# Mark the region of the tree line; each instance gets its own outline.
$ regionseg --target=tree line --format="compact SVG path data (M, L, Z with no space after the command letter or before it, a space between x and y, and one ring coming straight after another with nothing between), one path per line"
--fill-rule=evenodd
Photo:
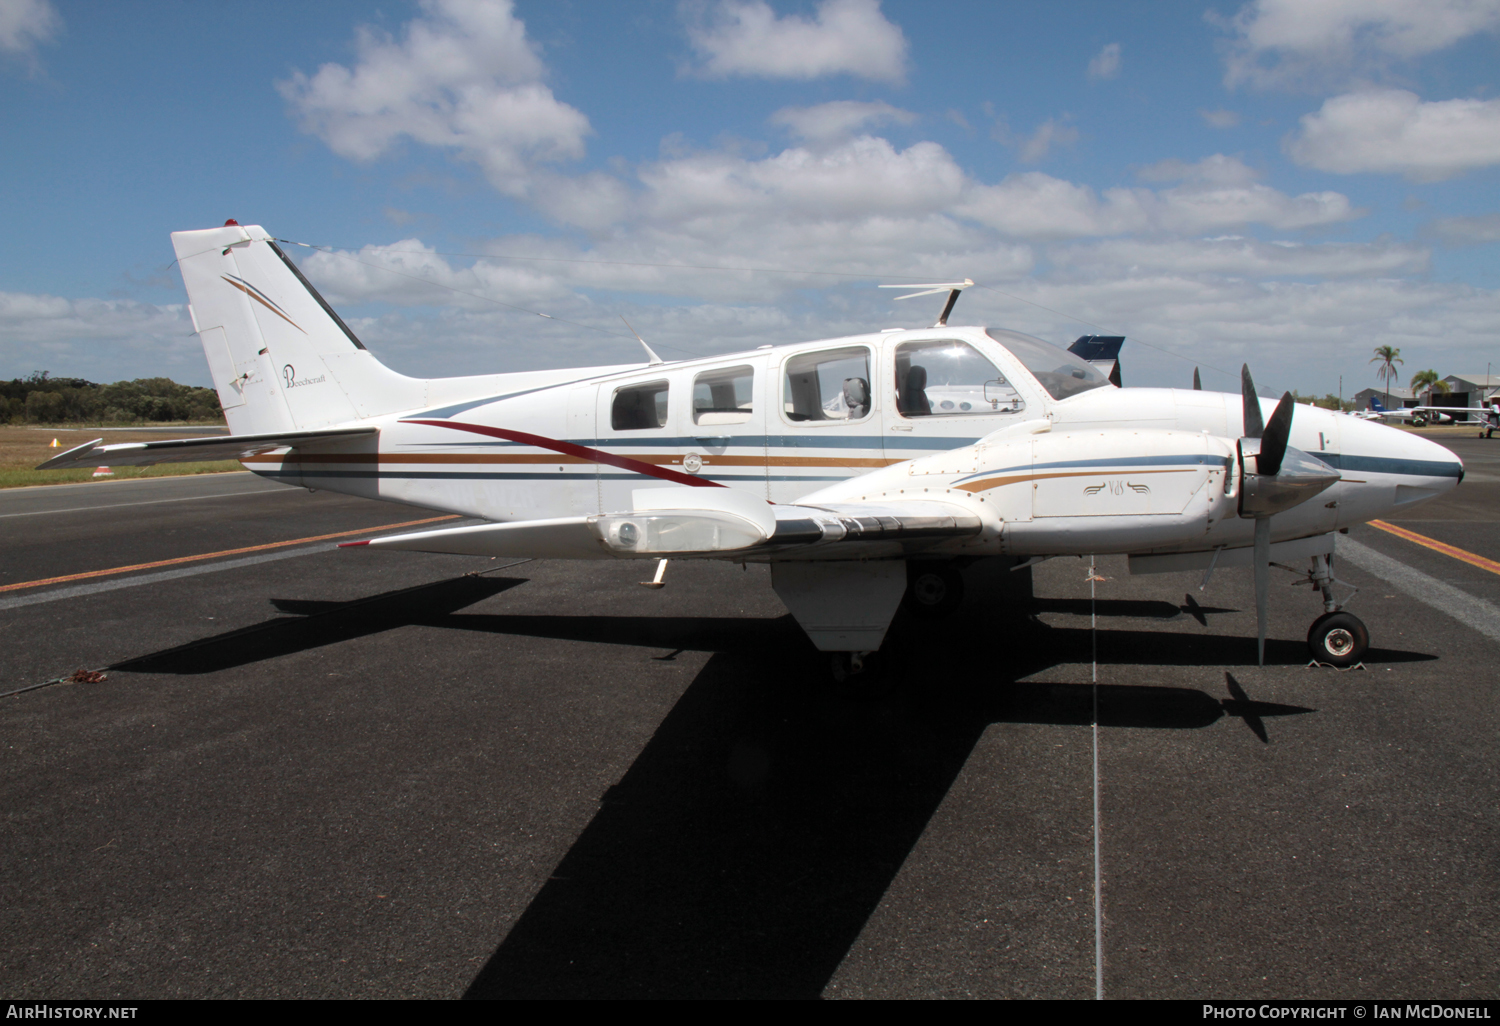
M59 423L140 424L174 421L224 422L217 393L210 388L185 385L160 377L101 384L78 378L54 378L45 370L28 376L0 382L0 421L11 423Z

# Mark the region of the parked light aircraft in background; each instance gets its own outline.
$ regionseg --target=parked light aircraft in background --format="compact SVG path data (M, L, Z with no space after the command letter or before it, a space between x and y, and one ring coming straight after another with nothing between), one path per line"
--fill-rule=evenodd
M1378 397L1371 397L1369 411L1360 411L1354 414L1359 419L1408 423L1415 428L1430 425L1470 424L1478 427L1480 437L1490 438L1500 424L1500 413L1480 407L1465 407L1422 405L1387 410Z
M1408 433L1315 408L1261 402L1245 369L1242 394L1119 386L1086 359L1014 330L946 325L960 282L934 327L804 342L703 359L440 379L407 378L379 364L262 227L225 227L172 235L194 319L232 433L226 437L79 447L42 464L47 468L239 458L253 472L284 483L400 502L480 519L481 524L355 542L373 549L581 559L699 558L769 563L773 587L818 649L831 654L836 677L860 673L880 644L904 594L932 611L951 607L963 561L1000 556L1012 565L1067 554L1127 554L1132 574L1254 565L1262 662L1269 565L1303 559L1325 606L1308 635L1316 659L1346 666L1360 659L1369 632L1334 600L1331 558L1337 532L1445 492L1462 480L1463 466L1449 451Z

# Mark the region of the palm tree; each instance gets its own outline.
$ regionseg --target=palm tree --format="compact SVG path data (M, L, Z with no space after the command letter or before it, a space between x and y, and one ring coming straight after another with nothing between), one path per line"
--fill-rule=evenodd
M1451 390L1445 381L1440 379L1435 370L1428 369L1417 372L1411 380L1411 387L1414 393L1423 388L1427 390L1425 405L1431 405L1432 394L1436 392L1445 394Z
M1369 362L1382 364L1377 370L1377 377L1387 382L1386 407L1390 407L1389 383L1399 377L1393 364L1404 363L1399 357L1400 349L1386 345L1376 347L1374 351L1375 355Z

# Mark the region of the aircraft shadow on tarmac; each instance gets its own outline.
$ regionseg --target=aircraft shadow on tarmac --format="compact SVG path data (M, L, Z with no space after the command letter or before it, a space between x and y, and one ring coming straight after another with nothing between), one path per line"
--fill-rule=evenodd
M986 730L998 722L1087 726L1094 718L1094 688L1087 684L1057 683L908 689L871 703L839 702L808 678L804 663L783 656L717 654L711 658L619 782L602 796L601 807L470 985L470 998L817 997L827 987ZM1112 727L1201 728L1229 715L1242 718L1263 742L1268 718L1314 712L1302 707L1253 702L1231 677L1228 700L1188 688L1099 686L1099 722ZM991 674L989 683L1006 683L1014 674Z
M112 664L110 670L200 675L369 636L406 625L585 642L729 654L758 652L777 633L777 643L816 656L789 618L525 615L458 612L528 581L524 578L462 576L346 602L271 599L281 615L263 622ZM1046 626L1017 612L1010 618L977 623L972 616L937 624L897 616L887 647L901 651L906 673L920 680L922 660L935 660L951 673L955 654L971 652L975 637L990 637L998 649L984 651L986 676L1000 672L1015 680L1059 663L1098 661L1107 665L1254 665L1255 639L1231 635ZM1189 615L1206 627L1206 615L1234 610L1199 606L1190 596L1181 608L1162 601L1100 600L1098 616L1174 620ZM1266 639L1267 665L1305 663L1306 647L1299 641ZM1087 599L1036 599L1031 605L1036 611L1085 615L1091 607ZM1372 663L1423 661L1436 657L1425 653L1371 648L1365 659Z
M1020 614L1004 622L970 616L937 623L899 616L891 631L898 686L865 701L841 700L818 674L818 656L790 618L513 615L458 611L525 582L514 578L458 578L352 602L276 601L285 617L118 664L115 669L161 673L208 673L412 625L655 649L663 659L685 650L713 653L622 778L602 796L599 810L467 989L469 997L815 997L826 988L986 730L996 724L1089 725L1095 718L1106 728L1199 729L1237 717L1262 744L1271 741L1267 721L1316 710L1254 701L1228 672L1225 698L1191 688L1045 683L1024 680L1058 664L1088 664L1093 639L1088 629L1050 628ZM1105 629L1097 637L1100 665L1253 665L1255 639L1191 631ZM1163 603L1100 603L1100 615L1168 619L1190 610ZM1307 658L1300 640L1268 640L1268 662L1300 664ZM1426 660L1429 654L1372 650L1371 662ZM1077 603L1041 600L1041 609L1080 613Z

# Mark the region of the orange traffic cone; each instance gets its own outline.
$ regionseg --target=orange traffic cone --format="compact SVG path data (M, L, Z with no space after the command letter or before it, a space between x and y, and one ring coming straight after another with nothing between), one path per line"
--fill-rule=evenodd
M50 444L50 447L55 448L60 447L59 440L55 437Z

